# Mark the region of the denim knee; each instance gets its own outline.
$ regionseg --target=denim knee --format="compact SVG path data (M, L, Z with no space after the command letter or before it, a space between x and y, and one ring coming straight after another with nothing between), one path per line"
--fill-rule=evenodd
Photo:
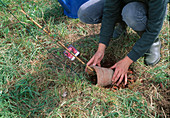
M124 22L130 27L134 30L137 31L144 31L146 28L147 16L147 12L145 4L140 2L132 2L128 4L123 8L122 13L122 17Z
M91 0L85 3L81 6L80 7L78 11L78 17L81 21L86 23L89 24L96 24L101 22L102 18L104 4L104 0Z
M83 5L79 8L78 13L78 18L83 22L89 24L94 24L93 18L91 18L90 14L87 9L88 8L85 9Z

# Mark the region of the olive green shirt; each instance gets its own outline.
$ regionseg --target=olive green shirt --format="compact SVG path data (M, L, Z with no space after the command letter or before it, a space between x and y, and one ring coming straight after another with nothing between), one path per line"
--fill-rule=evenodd
M167 7L168 0L105 0L104 9L103 13L102 24L100 34L100 39L99 43L104 43L107 47L111 38L112 38L115 25L118 19L121 18L121 13L123 6L129 3L130 2L142 2L145 4L146 4L148 12L147 15L147 20L146 29L141 38L137 40L137 41L130 52L129 52L127 56L134 61L135 61L145 54L144 53L150 48L150 47L158 35L160 31L163 24L165 14L166 10L166 5Z

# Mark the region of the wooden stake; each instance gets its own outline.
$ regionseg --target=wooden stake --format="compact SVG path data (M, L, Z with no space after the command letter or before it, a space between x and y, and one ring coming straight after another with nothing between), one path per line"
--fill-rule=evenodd
M35 21L28 15L27 15L25 11L21 10L22 13L26 15L26 17L30 20L41 29L46 33L47 33L50 38L54 41L55 41L55 40L47 30L46 30L40 25ZM63 45L61 41L56 42L60 45L70 53L80 62L84 65L88 66L87 67L90 71L94 71L92 68L87 65L79 58L75 55L74 56L74 52L73 54L64 44Z

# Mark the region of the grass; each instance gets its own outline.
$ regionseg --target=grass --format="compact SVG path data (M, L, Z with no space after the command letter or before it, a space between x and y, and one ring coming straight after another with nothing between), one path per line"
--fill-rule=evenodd
M134 76L137 81L128 88L115 91L111 88L105 88L94 85L89 80L89 76L84 71L84 66L77 61L70 62L63 54L64 49L56 43L59 38L66 46L73 44L81 53L79 57L86 62L91 58L97 49L99 34L100 24L96 25L90 25L80 22L79 19L71 19L63 15L63 9L57 1L53 0L26 1L2 0L7 6L27 28L22 27L15 18L0 4L0 37L1 41L0 46L0 117L4 118L17 117L47 117L51 118L56 117L135 117L169 117L169 57L168 49L169 43L169 19L165 20L163 27L159 36L162 42L162 55L160 63L153 67L151 67L144 65L142 57L130 67L134 71ZM140 37L130 29L128 29L128 35L120 37L118 41L111 41L110 46L107 48L104 60L102 62L102 66L110 66L122 58L129 52L135 41ZM21 4L25 11L34 19L46 28L49 29L56 39L55 42L50 39L20 12ZM36 40L30 33L25 29L29 29L36 38Z

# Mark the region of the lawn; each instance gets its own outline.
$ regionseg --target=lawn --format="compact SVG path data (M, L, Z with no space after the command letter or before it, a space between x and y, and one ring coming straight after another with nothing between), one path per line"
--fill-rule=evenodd
M169 63L169 19L170 17L169 12L165 19L162 30L159 35L162 43L161 54L161 60L155 67L146 66L143 62L143 57L131 65L130 68L132 72L128 77L135 82L129 82L128 87L116 89L113 86L109 87L101 87L94 84L91 77L85 71L85 66L76 60L71 62L63 53L65 49L58 45L57 41L61 41L66 46L72 45L80 51L79 57L86 63L93 55L97 49L100 29L100 24L91 25L82 23L79 19L71 19L64 15L61 5L55 0L33 0L29 1L25 0L21 1L13 0L2 0L6 7L0 2L0 86L0 117L5 118L32 117L47 117L51 118L60 117L114 117L124 118L143 117L170 117L169 113L170 105L170 89L169 76L170 72ZM126 36L122 36L117 40L111 40L109 47L107 48L105 56L102 62L102 66L109 67L125 56L129 52L136 41L139 37L132 29L128 28L127 30L128 34ZM51 40L45 33L30 21L26 17L21 11L21 6L27 14L47 30L50 31L55 40ZM15 16L15 17L7 10L7 7Z

